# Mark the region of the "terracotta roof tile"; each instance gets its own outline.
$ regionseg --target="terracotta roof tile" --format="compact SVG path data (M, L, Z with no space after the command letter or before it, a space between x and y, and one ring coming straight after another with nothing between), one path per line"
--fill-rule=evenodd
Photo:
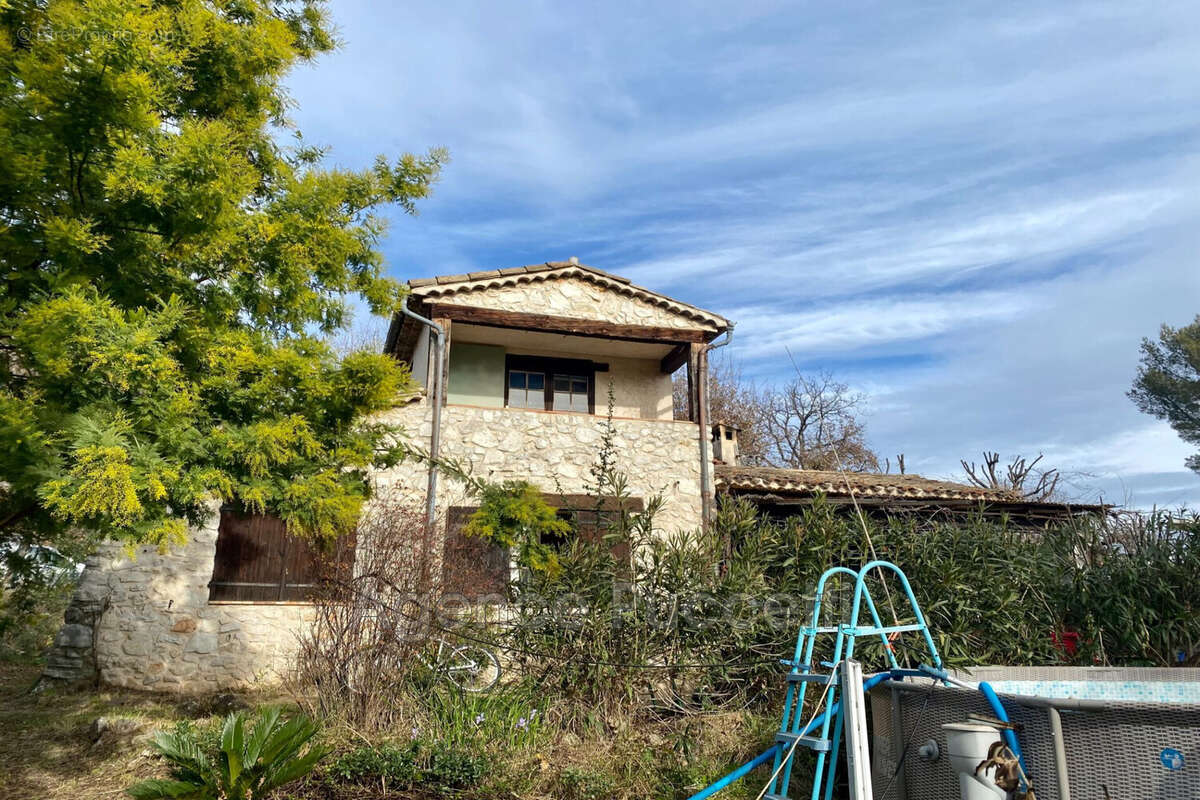
M789 469L717 465L715 469L717 487L743 491L762 491L780 494L807 495L820 493L830 496L847 496L851 494L861 497L900 498L1010 502L1021 501L1021 497L1016 492L989 489L946 481L927 479L917 475L901 475Z

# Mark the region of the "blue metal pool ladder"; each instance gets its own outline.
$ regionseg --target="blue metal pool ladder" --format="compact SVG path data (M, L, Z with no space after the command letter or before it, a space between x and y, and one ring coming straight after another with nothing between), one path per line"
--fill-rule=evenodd
M828 799L832 799L844 720L839 696L839 663L853 658L857 638L878 636L890 668L864 681L864 691L887 679L897 680L907 677L930 676L929 667L921 670L901 669L889 635L917 631L922 636L932 670L943 672L942 662L907 578L899 567L887 561L871 561L857 571L842 567L834 567L824 572L817 584L810 624L800 630L792 660L780 662L790 667L780 729L772 746L763 753L694 795L688 800L701 800L710 797L769 761L773 762L773 778L763 800L787 800L795 751L801 746L816 752L816 764L810 800ZM906 596L915 623L884 625L865 582L868 575L876 570L894 573ZM834 576L849 576L855 580L854 597L849 620L838 625L820 626L820 614L827 582ZM815 671L813 659L815 640L819 634L836 634L832 658L815 666L826 671ZM822 693L811 722L805 726L803 716L804 702L809 684L815 684ZM872 623L860 628L859 617L864 600Z

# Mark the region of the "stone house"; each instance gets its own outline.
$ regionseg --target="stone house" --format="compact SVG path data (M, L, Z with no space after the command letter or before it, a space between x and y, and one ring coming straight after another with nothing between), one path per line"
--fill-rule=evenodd
M540 487L556 506L594 507L586 487L605 424L609 424L633 501L660 495L664 503L655 523L665 531L701 527L713 503L715 482L704 386L708 350L729 340L734 324L717 314L683 303L573 260L411 281L406 311L392 322L385 349L410 365L422 393L385 415L422 447L492 480L521 479ZM221 512L191 535L188 545L163 555L148 546L129 559L119 546L104 546L88 562L45 671L50 679L96 678L110 684L158 690L194 691L247 686L277 677L313 610L304 600L314 562L303 544L290 539L279 522ZM471 506L463 486L422 462L411 461L373 476L377 495L402 496L435 520L434 542L463 544L459 529ZM457 569L483 557L468 547L440 561L444 584L466 590ZM675 419L671 376L683 369L690 385L688 419ZM492 579L502 584L507 564L496 564Z
M736 430L707 418L707 354L732 338L733 323L714 313L678 301L573 260L411 281L406 311L391 322L385 350L410 365L422 392L383 416L403 428L415 444L491 480L519 479L532 483L585 534L598 505L588 494L590 468L610 419L619 468L628 477L631 504L656 495L664 502L654 521L662 531L693 530L706 525L717 493L746 497L769 515L787 516L818 500L865 513L931 515L993 513L1034 526L1080 514L1104 513L1103 507L1030 502L1011 493L906 475L850 474L739 465ZM278 677L314 607L306 601L318 566L308 546L290 537L279 520L220 511L203 528L191 531L189 544L165 555L145 546L130 560L119 545L104 546L89 559L46 668L45 678L59 680L98 679L111 684L157 690L194 691L248 686ZM427 515L440 589L474 598L502 593L511 567L508 555L460 533L473 502L462 484L417 460L373 475L376 497L396 498ZM689 387L686 419L675 419L671 376L684 369ZM344 564L353 564L356 542L350 537L335 556Z

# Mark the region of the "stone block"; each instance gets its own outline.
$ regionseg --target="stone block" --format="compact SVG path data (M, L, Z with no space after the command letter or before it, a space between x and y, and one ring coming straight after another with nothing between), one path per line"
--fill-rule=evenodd
M59 632L55 640L55 646L85 649L90 648L93 643L93 632L90 626L79 624L66 624Z
M148 636L136 636L127 638L121 648L122 652L126 655L139 657L151 654L154 650L154 641Z
M185 652L190 653L197 653L204 654L216 652L218 645L218 638L216 634L203 632L200 632L193 635L185 647Z

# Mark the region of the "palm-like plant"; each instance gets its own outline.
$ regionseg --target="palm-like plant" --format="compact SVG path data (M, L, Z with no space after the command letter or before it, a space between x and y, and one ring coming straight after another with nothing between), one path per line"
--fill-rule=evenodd
M172 778L146 780L129 787L126 792L136 800L160 800L164 798L179 800L260 800L277 788L306 775L327 752L319 746L306 746L317 732L317 725L303 714L281 719L281 709L269 708L261 711L247 734L246 714L229 714L224 723L216 762L206 754L194 734L186 731L158 732L153 741L153 747L172 764Z

